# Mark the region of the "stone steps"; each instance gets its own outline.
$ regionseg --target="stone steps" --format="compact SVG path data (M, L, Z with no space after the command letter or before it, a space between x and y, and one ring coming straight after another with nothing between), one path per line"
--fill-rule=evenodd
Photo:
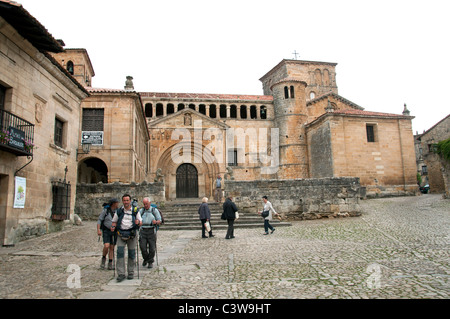
M198 210L201 203L201 199L184 199L164 203L164 207L160 207L166 223L158 229L162 230L197 230L201 228L201 223L199 219ZM235 221L234 228L262 228L264 221L258 214L245 213L239 212L240 218ZM226 229L228 226L226 220L221 220L222 211L222 203L208 203L211 213L211 224L213 229ZM282 221L280 222L277 218L270 222L275 227L291 226L291 223Z

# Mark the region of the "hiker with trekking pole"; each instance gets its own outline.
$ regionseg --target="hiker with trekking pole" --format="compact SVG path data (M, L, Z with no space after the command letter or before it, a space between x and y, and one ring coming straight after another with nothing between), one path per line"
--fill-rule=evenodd
M112 229L112 219L117 208L118 208L119 202L117 199L113 198L107 203L103 204L103 208L102 212L99 217L97 223L97 233L100 241L101 236L103 240L102 258L100 266L101 269L105 269L105 266L107 255L109 260L108 265L108 269L110 270L114 269L114 250L117 240L117 235Z
M139 228L142 224L142 218L138 209L135 205L132 205L131 198L129 194L122 195L123 206L116 211L112 220L112 229L117 232L118 236L117 241L117 247L116 266L118 275L117 280L119 283L125 279L134 279L134 272L136 256L137 237ZM128 259L127 268L128 276L125 277L125 245L128 249Z
M157 231L159 226L162 222L161 215L159 211L156 207L156 205L152 205L150 198L147 197L143 199L143 203L144 207L139 210L140 214L142 217L142 224L140 229L139 238L139 244L143 259L143 266L147 266L149 268L153 268L154 259L157 258Z

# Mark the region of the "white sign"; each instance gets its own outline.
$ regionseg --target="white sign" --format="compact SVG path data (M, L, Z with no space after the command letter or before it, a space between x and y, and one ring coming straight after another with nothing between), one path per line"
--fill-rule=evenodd
M14 201L13 208L24 208L25 204L26 186L26 178L20 177L15 177L15 184Z
M82 131L82 144L86 143L90 143L92 145L103 145L103 131Z

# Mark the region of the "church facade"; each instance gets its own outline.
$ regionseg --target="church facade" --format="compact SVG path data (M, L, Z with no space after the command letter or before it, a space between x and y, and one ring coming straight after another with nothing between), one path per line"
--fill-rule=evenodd
M158 171L165 182L166 198L171 200L182 197L212 196L215 178L219 175L236 180L295 179L333 177L359 177L369 196L409 194L414 194L417 188L415 180L414 145L411 123L412 118L406 108L402 114L391 114L366 111L361 107L338 94L335 69L336 63L294 60L283 60L262 77L263 95L201 94L140 92L150 134L150 159L149 172L153 179ZM189 156L175 158L180 152Z
M166 201L184 198L213 197L215 179L220 175L226 181L284 180L335 177L358 177L368 196L415 194L417 190L414 144L410 114L406 106L400 114L383 113L370 111L339 95L336 77L336 63L284 59L261 78L263 95L251 95L190 93L135 92L131 76L127 78L125 89L101 89L91 87L93 70L86 51L66 49L64 55L60 53L52 55L65 67L77 67L87 73L78 77L91 95L82 101L81 136L101 135L100 143L93 141L90 154L81 154L78 159L78 182L90 183L137 182L163 181ZM83 116L95 112L100 115L92 117ZM71 65L66 61L80 61ZM85 122L97 128L92 129Z

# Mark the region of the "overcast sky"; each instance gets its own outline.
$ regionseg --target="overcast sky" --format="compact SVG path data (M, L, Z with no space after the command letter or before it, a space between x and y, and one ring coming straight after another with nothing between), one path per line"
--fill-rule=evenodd
M260 78L283 59L294 59L293 50L300 53L299 60L336 62L337 84L340 95L370 111L401 114L405 102L413 117L413 131L421 133L431 127L450 113L450 101L446 98L450 83L450 18L450 0L417 1L413 0L379 0L375 1L323 0L306 1L296 0L229 0L225 1L173 0L155 1L139 0L18 0L55 38L64 40L67 48L87 48L95 73L93 87L123 89L127 75L133 76L135 89L142 92L217 93L263 95Z

